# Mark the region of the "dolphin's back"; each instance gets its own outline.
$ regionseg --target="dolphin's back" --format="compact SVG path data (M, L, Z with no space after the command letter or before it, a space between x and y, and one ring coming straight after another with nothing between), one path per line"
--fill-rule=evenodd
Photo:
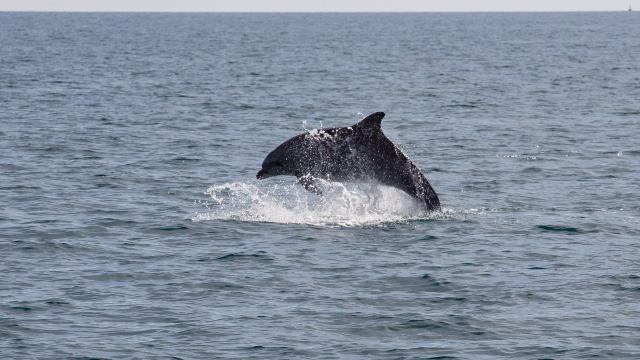
M305 158L309 160L301 162L299 171L304 175L308 174L312 176L328 180L341 181L360 180L365 176L367 165L365 160L358 156L360 152L353 129L346 127L340 127L308 132L307 134L303 134L307 145L304 150Z

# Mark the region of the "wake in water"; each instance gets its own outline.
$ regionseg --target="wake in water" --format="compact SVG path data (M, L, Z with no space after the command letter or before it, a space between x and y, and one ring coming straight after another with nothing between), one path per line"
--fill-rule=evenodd
M323 195L317 195L307 191L295 181L285 180L278 182L235 182L212 186L205 192L211 199L203 203L207 210L194 214L192 221L219 220L229 220L338 226L358 226L418 220L451 218L455 212L446 209L436 212L426 212L420 203L405 193L394 188L377 184L359 183L347 183L319 181Z

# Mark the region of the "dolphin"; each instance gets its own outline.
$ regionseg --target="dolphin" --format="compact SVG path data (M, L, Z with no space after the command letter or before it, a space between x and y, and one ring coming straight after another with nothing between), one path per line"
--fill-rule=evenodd
M384 135L381 128L381 122L385 115L383 112L377 112L368 116L353 126L311 130L291 138L277 147L267 155L262 164L262 168L257 174L258 180L281 175L295 175L301 184L309 191L321 193L313 180L322 179L329 181L352 182L376 181L382 184L400 189L420 201L429 212L440 209L439 198L421 171L395 144Z

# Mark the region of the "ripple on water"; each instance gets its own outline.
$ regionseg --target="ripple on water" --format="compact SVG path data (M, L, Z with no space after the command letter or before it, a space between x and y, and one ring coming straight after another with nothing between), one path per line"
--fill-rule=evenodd
M260 252L251 254L236 253L232 253L221 256L216 258L215 260L222 261L248 260L273 261L273 259L264 252Z
M480 322L467 315L449 315L441 317L416 317L401 321L398 321L397 317L387 317L365 316L355 314L351 317L359 317L356 323L363 324L369 324L369 326L354 326L350 327L350 333L356 336L375 338L393 336L393 337L402 336L408 339L435 339L445 337L450 340L465 340L494 338L496 335L489 330Z
M545 232L553 232L566 234L570 235L574 235L590 233L597 233L600 231L597 229L589 229L591 230L577 228L577 227L558 225L537 225L536 228L541 230Z

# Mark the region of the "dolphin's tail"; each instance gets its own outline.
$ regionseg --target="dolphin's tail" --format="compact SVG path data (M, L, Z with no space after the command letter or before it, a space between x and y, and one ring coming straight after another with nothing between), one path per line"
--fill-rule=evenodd
M441 207L439 199L436 193L433 189L424 175L420 173L419 176L421 179L416 182L416 197L424 203L429 211L435 211L440 210Z
M435 211L439 210L441 206L438 196L426 178L422 173L412 162L408 161L407 167L396 173L396 177L389 185L399 188L420 201L424 204L428 211Z

